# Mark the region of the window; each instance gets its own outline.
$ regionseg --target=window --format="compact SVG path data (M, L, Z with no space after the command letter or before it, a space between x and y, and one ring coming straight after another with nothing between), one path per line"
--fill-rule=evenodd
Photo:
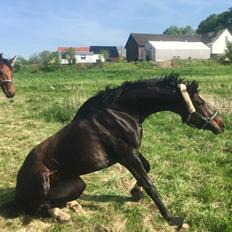
M86 60L86 55L81 55L81 60Z

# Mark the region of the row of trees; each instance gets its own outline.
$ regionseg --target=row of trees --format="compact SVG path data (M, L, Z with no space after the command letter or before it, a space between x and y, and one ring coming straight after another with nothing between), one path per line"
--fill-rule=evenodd
M190 26L188 25L184 27L171 26L166 29L163 33L164 34L183 35L191 35L198 34L200 35L211 32L216 32L222 29L227 28L232 32L232 7L226 11L219 14L213 14L208 17L201 22L200 23L198 26L199 27L195 30Z
M27 65L37 65L42 69L46 69L50 66L53 65L57 65L61 63L61 57L59 53L57 52L53 52L45 50L37 54L35 54L26 59L23 57L17 57L17 58L14 65L16 70L19 70L22 66ZM69 65L70 64L76 64L75 51L73 48L69 48L62 54L62 58L68 59L67 60Z
M22 64L39 64L43 66L47 66L51 64L60 64L61 60L61 57L59 53L57 52L51 52L46 50L36 54L34 54L27 59L26 59L23 57L18 57L17 60L19 62ZM75 51L73 48L69 48L62 54L62 58L68 59L67 60L69 64L74 64L76 61L75 55Z

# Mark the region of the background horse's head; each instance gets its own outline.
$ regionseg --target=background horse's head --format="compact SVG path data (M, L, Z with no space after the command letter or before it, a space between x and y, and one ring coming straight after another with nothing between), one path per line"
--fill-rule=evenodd
M218 134L223 132L224 128L224 124L223 121L216 110L215 110L200 96L199 95L198 84L194 81L186 86L183 84L179 84L180 88L181 94L184 100L188 110L187 111L182 118L183 122L184 122L188 125L196 127L200 129L206 129L211 130L214 134Z
M2 89L6 96L6 97L10 98L14 97L15 93L15 88L13 84L13 73L12 66L11 66L13 61L15 57L11 59L4 59L2 56L2 54L0 54L0 85Z

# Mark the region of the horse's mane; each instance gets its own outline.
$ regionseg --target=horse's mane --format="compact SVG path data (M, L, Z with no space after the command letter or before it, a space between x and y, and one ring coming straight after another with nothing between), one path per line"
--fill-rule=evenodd
M91 107L98 108L102 106L111 105L121 97L123 93L130 90L157 86L155 87L169 89L171 90L179 88L179 83L184 83L187 87L189 93L192 94L199 92L198 85L198 83L194 81L190 83L183 80L178 73L172 73L159 78L155 78L140 80L129 82L125 82L121 85L117 87L107 86L104 90L100 91L94 96L89 99L82 105L77 114L75 117L76 118L78 114L86 110L86 109Z
M159 78L155 78L140 80L129 82L124 82L121 86L115 87L108 86L103 90L98 92L95 96L96 99L101 100L105 100L109 99L112 100L121 96L122 93L131 89L144 88L151 86L156 86L162 88L166 88L175 89L180 88L177 86L182 83L186 85L188 90L190 94L198 93L199 91L199 87L197 82L196 81L190 82L185 81L183 78L181 78L179 73L173 73L165 75L163 77Z
M12 70L13 68L10 61L8 59L2 58L3 63L6 65Z

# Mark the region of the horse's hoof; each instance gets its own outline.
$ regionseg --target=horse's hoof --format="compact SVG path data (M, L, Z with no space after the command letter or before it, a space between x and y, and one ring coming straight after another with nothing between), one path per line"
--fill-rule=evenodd
M184 222L184 218L182 217L172 217L170 221L169 220L169 224L173 226L177 226L177 228L179 231L182 227Z
M65 223L70 221L71 220L71 216L67 213L63 211L59 208L51 208L53 209L49 209L49 214L50 212L51 216L55 217L59 222Z
M134 187L130 192L132 197L134 201L139 201L143 198L144 194L141 188L138 187Z
M74 200L75 201L70 201L66 203L66 208L67 206L70 210L71 209L77 213L85 214L84 213L82 206L78 203L78 202Z

